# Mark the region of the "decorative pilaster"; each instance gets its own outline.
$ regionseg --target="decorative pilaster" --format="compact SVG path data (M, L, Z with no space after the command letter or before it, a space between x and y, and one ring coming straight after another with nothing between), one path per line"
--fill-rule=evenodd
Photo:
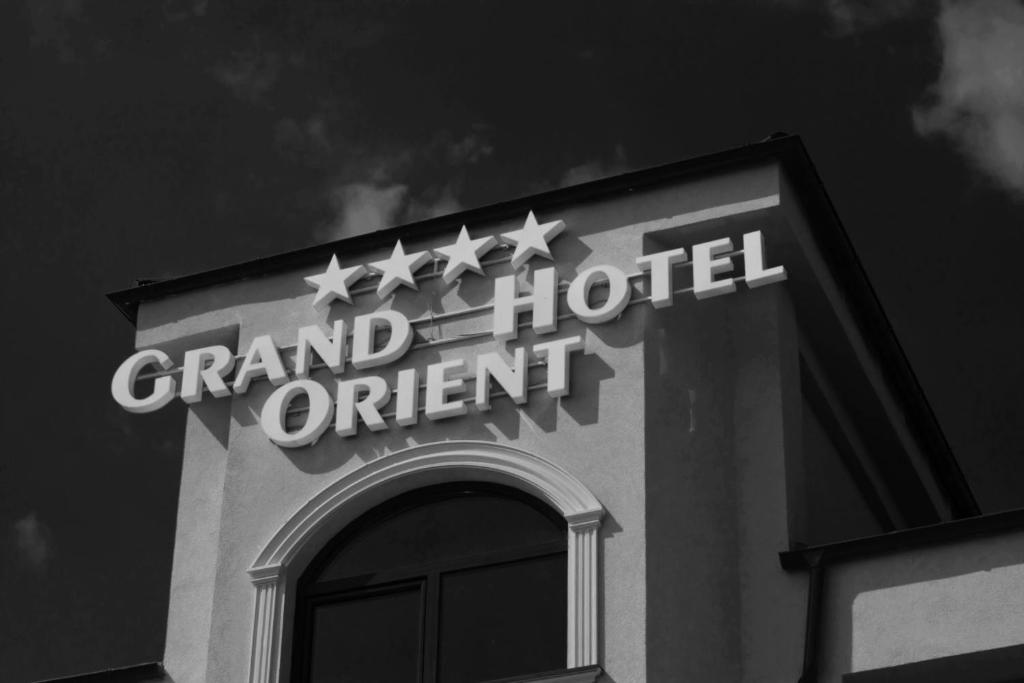
M568 620L567 667L572 668L596 665L598 661L598 592L598 532L600 525L600 510L595 514L588 514L569 520L568 555Z
M281 580L279 567L269 567L251 571L250 574L256 591L252 649L249 677L249 683L277 683L279 676L279 663L281 643L282 623L280 592Z

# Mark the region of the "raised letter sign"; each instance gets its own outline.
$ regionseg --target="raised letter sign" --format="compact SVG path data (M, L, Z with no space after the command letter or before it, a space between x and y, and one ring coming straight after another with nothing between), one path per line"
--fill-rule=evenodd
M288 381L288 377L276 346L269 335L262 335L254 338L236 375L232 388L237 395L246 392L252 379L265 375L273 385L280 386Z
M435 420L462 415L466 413L467 409L463 399L449 400L447 395L464 389L465 380L461 378L450 378L449 374L453 372L464 372L466 368L464 360L445 361L432 364L427 367L427 373L425 403L425 414L430 420Z
M149 397L137 398L134 394L134 386L137 376L144 367L150 364L155 364L165 371L172 368L173 364L167 354L157 349L138 351L123 362L113 376L111 387L112 397L126 410L133 413L145 413L157 410L168 404L175 397L176 383L173 377L167 376L158 377L154 382L153 389Z
M490 410L490 394L491 378L495 379L516 404L524 404L527 399L527 381L528 375L526 363L526 352L523 347L519 347L514 350L513 363L510 367L496 351L480 355L477 359L475 406L482 411Z
M687 258L685 249L680 248L660 252L636 258L636 264L641 270L650 272L650 302L656 308L661 308L671 305L673 300L673 271L676 264L685 262Z
M331 417L331 400L329 394L324 386L312 380L294 380L274 391L268 398L263 407L260 420L262 428L272 442L282 447L293 448L304 446L315 442L323 433L329 425ZM287 432L286 425L288 408L294 399L305 392L309 400L309 407L304 425L297 432Z
M337 391L336 432L341 436L351 436L357 432L356 414L358 415L371 431L380 431L386 429L386 425L379 411L390 399L391 393L386 381L378 376L369 376L362 378L338 382ZM362 389L368 390L366 395L360 398L359 394Z
M567 304L580 321L591 324L599 324L613 319L621 313L629 303L631 295L628 279L622 271L612 266L595 266L582 272L572 281L567 294ZM593 286L603 280L607 282L608 290L608 299L596 309L590 306L589 299L590 291Z
M308 377L313 363L311 352L315 351L334 374L341 374L344 370L346 346L346 338L347 330L345 321L339 319L334 322L332 339L328 339L318 325L312 325L300 328L297 334L297 345L294 366L296 376L302 378Z
M533 292L519 296L516 275L508 275L495 279L493 311L494 315L493 336L500 341L514 340L518 335L518 314L525 311L532 311L532 326L535 333L542 334L554 332L557 328L557 308L558 280L555 268L546 268L534 271Z
M717 257L723 253L733 250L731 238L722 238L717 240L699 244L693 245L693 279L694 283L693 292L697 299L702 299L724 294L735 292L736 288L735 282L731 277L715 281L714 276L731 271L733 267L731 257Z
M408 368L398 372L396 383L396 402L395 415L396 423L401 426L413 426L418 422L419 404L419 373L417 368Z
M535 353L547 362L547 393L552 397L560 397L568 395L570 386L569 381L569 354L574 351L581 350L585 347L582 336L574 336L569 338L537 344L532 348Z
M764 245L763 234L759 231L746 233L743 238L745 281L748 287L753 288L784 280L788 277L784 266L778 266L764 270Z
M412 342L413 334L408 318L399 312L392 310L385 310L356 317L354 322L352 364L356 369L365 369L387 364L395 361L405 354ZM391 335L384 347L374 351L376 332L390 326Z
M182 377L181 400L190 404L201 400L204 386L209 389L211 394L216 397L224 397L230 395L231 391L222 379L231 372L235 362L234 354L226 347L218 345L185 352Z

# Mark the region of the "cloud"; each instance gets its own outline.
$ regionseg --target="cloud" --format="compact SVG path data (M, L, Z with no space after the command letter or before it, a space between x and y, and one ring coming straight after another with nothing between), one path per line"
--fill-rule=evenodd
M1020 198L1024 198L1024 4L1013 0L960 0L944 2L938 21L943 56L942 69L938 81L930 88L930 101L913 110L913 122L918 133L927 136L938 135L950 139L980 170Z
M252 102L260 101L274 86L280 75L283 61L280 54L271 50L262 50L257 41L252 47L232 53L230 58L214 66L212 72L216 79L224 85L238 98Z
M494 153L487 126L476 124L463 136L456 136L447 131L440 131L420 147L408 146L391 153L367 154L350 148L344 161L345 167L326 187L326 196L335 216L330 222L316 231L318 238L335 239L378 230L400 224L458 212L464 208L459 195L470 169ZM331 144L325 133L325 143ZM344 147L338 142L335 147Z
M458 198L454 184L448 184L438 188L434 188L422 197L413 199L409 204L405 212L407 220L413 221L422 220L458 212L464 208Z
M774 0L777 2L797 9L815 9L827 12L839 34L849 34L908 16L917 8L930 4L917 0Z
M458 199L453 184L429 188L420 196L412 197L406 184L380 184L358 182L339 185L330 190L330 202L335 212L335 218L319 232L318 237L330 240L379 230L408 222L417 221L458 212L464 208Z
M1000 186L1019 198L1024 198L1024 3L1019 0L943 0L938 10L937 20L942 66L938 79L930 88L924 102L912 109L913 126L920 136L943 137L951 141L974 166ZM918 0L828 0L821 4L808 0L770 0L799 9L826 8L840 32L852 32L910 16L922 8L929 11L936 5Z
M38 571L45 569L52 555L52 536L49 529L45 523L39 520L35 511L13 522L13 528L15 543L20 560L29 567Z
M344 184L329 190L329 200L335 212L335 218L320 235L328 240L379 230L396 224L405 207L408 193L408 186L401 184L381 185L357 182Z
M565 171L558 182L558 187L564 187L575 185L626 172L629 168L626 159L624 147L620 144L615 147L613 157L609 160L592 160L572 167Z
M920 0L827 0L825 4L839 32L848 33L871 27L908 16L915 7L921 4Z
M492 154L495 149L486 136L486 128L478 125L461 139L455 140L448 140L443 142L449 163L457 165L470 164L475 164Z

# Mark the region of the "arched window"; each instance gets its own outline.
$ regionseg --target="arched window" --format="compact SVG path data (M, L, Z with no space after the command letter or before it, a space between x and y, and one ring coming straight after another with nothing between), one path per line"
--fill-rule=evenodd
M473 683L564 668L566 660L567 550L566 519L544 503L516 489L487 483L448 483L407 492L367 512L344 529L310 563L298 581L293 644L293 683L357 682L362 683Z

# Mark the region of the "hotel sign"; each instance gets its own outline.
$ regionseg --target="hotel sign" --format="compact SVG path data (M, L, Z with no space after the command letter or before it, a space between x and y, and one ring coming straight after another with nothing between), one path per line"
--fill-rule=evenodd
M471 403L479 411L489 411L494 383L517 404L527 403L529 358L525 346L511 348L511 363L497 352L478 353L474 358L449 360L398 370L393 383L374 373L346 379L348 368L363 371L397 364L411 349L414 338L413 322L397 310L384 310L335 321L330 336L317 324L297 329L290 363L269 335L256 336L239 357L226 346L216 345L186 351L180 368L160 349L141 350L124 361L113 375L112 397L129 412L142 413L158 410L177 397L191 405L208 395L223 397L245 393L254 380L266 380L276 387L262 406L260 423L268 438L280 447L301 447L315 442L333 425L338 436L354 436L360 423L373 432L389 428L382 410L388 408L395 424L409 428L421 419L438 420L466 414ZM691 245L691 285L677 291L676 267L689 261L686 250L680 247L634 258L638 271L629 275L615 266L597 265L582 271L564 286L553 267L533 268L530 293L520 292L516 273L494 278L490 335L499 342L514 342L525 325L541 338L557 333L559 320L573 318L592 326L615 320L630 304L647 303L658 309L671 305L676 295L687 292L699 300L735 292L739 281L750 289L786 279L783 266L766 267L762 232L756 231L744 234L741 253L728 237ZM400 240L387 260L342 267L335 254L325 272L304 279L316 291L312 304L321 309L338 300L352 304L351 286L372 272L380 276L375 294L384 300L401 287L418 289L414 273L431 261L446 262L440 279L449 286L468 270L483 276L480 258L500 244L496 237L471 238L464 226L453 244L407 254ZM533 343L528 354L545 364L548 373L543 388L551 398L569 395L571 357L583 349L583 337L576 335ZM503 243L514 250L509 261L516 271L534 257L552 259L549 244L566 226L562 220L539 224L531 211L522 229L501 235ZM324 366L336 377L333 397L325 385L309 377L313 368ZM300 397L309 403L301 424L289 429L287 417ZM158 367L151 389L139 396L135 390L142 371ZM731 276L737 256L743 260L744 277ZM595 288L607 290L604 297L590 297ZM638 295L632 282L639 280L644 294ZM558 310L562 292L568 312ZM530 313L529 323L519 323L523 313ZM378 346L379 335L388 339Z

